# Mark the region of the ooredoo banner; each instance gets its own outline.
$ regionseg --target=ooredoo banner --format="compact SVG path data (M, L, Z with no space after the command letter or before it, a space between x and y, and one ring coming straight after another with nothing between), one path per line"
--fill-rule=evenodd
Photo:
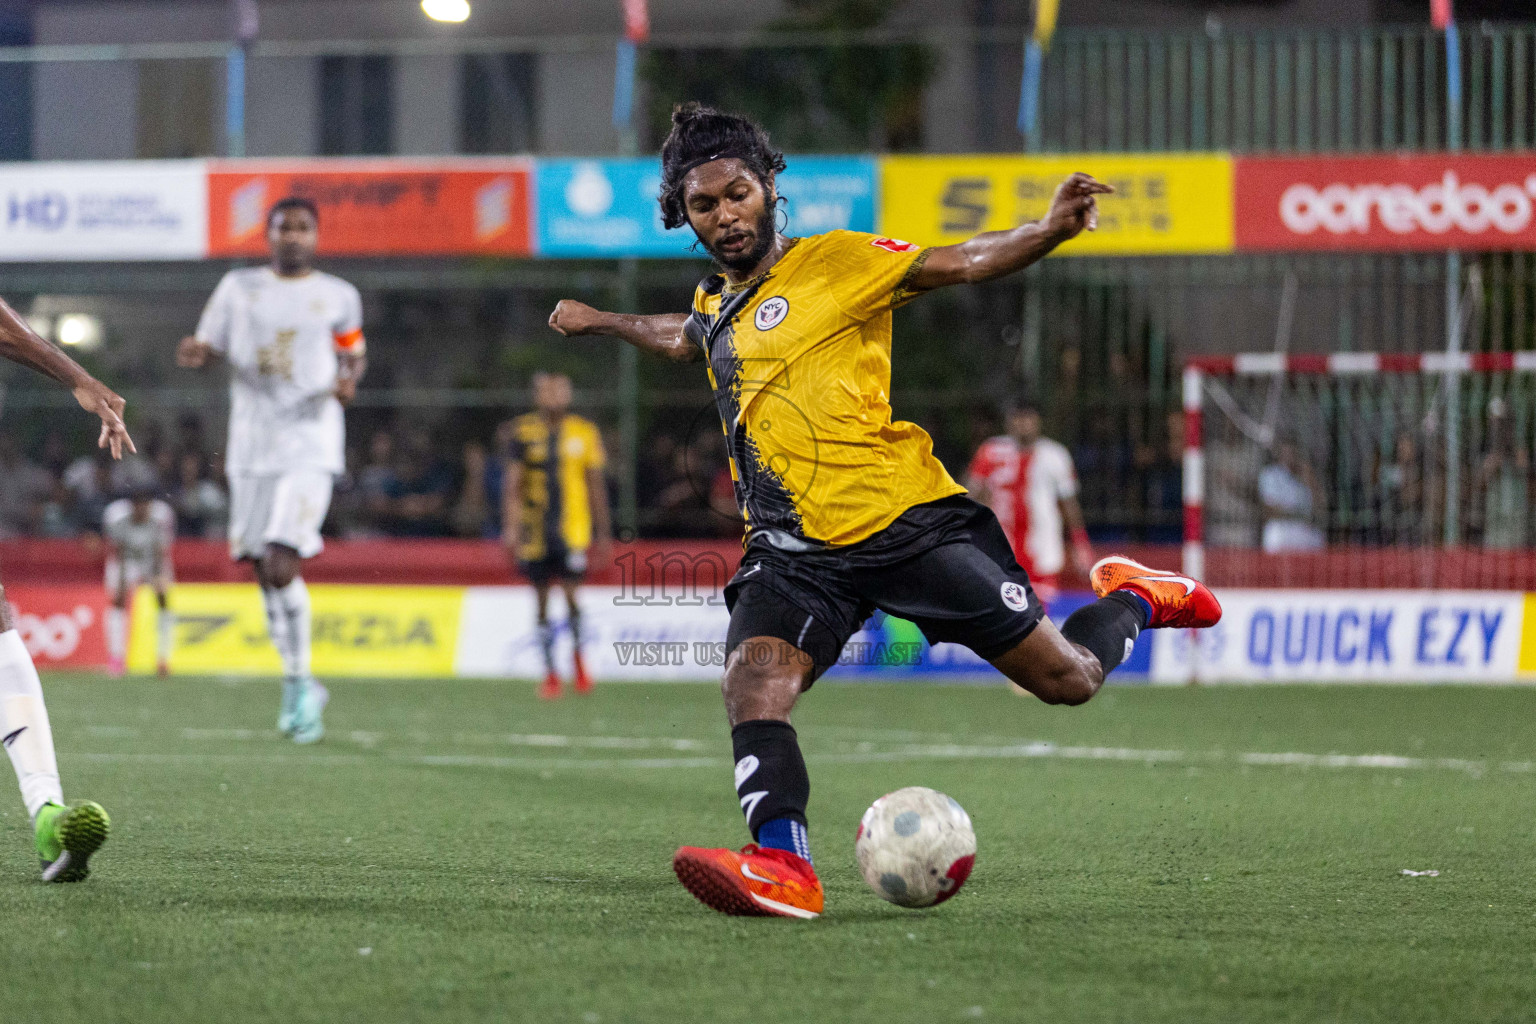
M1403 154L1394 156L1308 157L1238 157L1234 159L1235 242L1238 250L1486 250L1536 250L1536 155Z
M207 252L214 257L260 256L266 254L265 223L271 204L289 195L311 199L320 210L322 254L354 256L525 255L530 252L531 163L520 159L418 161L394 160L229 161L208 164Z
M125 161L117 162L0 164L0 261L104 261L200 259L206 254L207 182L202 161Z
M35 586L15 585L5 587L4 598L9 602L16 627L39 669L104 667L109 661L103 623L106 609L104 592L101 586Z

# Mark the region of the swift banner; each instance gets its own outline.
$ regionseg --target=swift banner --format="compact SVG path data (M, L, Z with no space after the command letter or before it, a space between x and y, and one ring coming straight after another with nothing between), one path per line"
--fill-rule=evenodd
M0 261L182 260L203 258L206 248L207 184L202 161L125 161L94 163L33 163L0 165Z
M540 255L558 257L702 257L691 249L696 239L687 227L669 231L663 227L657 198L660 187L660 165L655 157L617 160L540 160L537 164L537 248ZM873 231L875 223L876 161L868 158L791 156L787 170L777 180L778 191L785 199L789 235L810 235L837 229Z
M1310 249L1383 251L1492 250L1536 250L1536 155L1403 154L1394 156L1310 157L1239 157L1234 160L1234 197L1237 217L1236 246L1241 251L1278 251Z
M889 157L882 161L880 234L928 245L959 243L982 231L1008 229L1042 217L1059 182L1075 171L1083 171L1115 186L1116 194L1101 197L1098 230L1081 236L1059 252L1070 255L1120 255L1230 252L1233 242L1232 170L1230 157L1216 153L1152 154L1082 154L1069 156L929 156Z
M354 256L525 255L531 251L530 224L531 163L520 159L424 161L392 160L235 161L209 163L207 182L208 208L208 254L216 257L265 256L265 217L273 202L292 194L314 201L321 212L321 254Z

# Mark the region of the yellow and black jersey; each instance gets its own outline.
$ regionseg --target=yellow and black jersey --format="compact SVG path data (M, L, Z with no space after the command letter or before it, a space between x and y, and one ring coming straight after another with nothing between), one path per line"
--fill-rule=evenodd
M698 286L685 334L703 349L729 449L736 498L750 532L772 529L813 545L848 545L876 534L912 506L964 492L933 454L931 438L915 423L893 422L890 402L892 310L914 296L909 284L932 250L875 235L840 230L801 239L763 276L732 290L723 276L710 276Z
M606 460L600 434L594 423L570 413L554 424L537 411L515 418L508 459L522 468L519 492L521 530L518 557L524 561L537 561L551 555L551 548L563 545L566 550L585 550L591 544L593 527L587 473L589 469L603 470Z

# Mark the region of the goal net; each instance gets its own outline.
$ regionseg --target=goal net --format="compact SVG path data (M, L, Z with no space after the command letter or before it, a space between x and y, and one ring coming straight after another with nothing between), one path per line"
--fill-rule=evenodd
M1227 587L1536 590L1536 511L1533 507L1533 444L1536 440L1536 352L1457 355L1346 353L1310 357L1277 353L1198 358L1185 367L1185 570Z

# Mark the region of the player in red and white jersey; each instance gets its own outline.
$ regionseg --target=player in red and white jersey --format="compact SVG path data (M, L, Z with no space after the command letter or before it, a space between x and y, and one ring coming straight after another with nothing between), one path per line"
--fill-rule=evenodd
M267 266L234 270L223 278L204 310L195 336L183 339L176 354L179 365L198 370L221 356L231 370L231 412L226 463L231 493L231 557L253 562L266 607L269 633L283 660L284 682L278 729L300 743L315 742L324 735L321 715L329 693L312 678L310 666L310 602L300 564L323 549L320 529L328 511L334 480L344 469L343 406L352 400L365 367L360 295L353 285L313 268L319 228L317 207L307 199L289 197L272 206L267 223L271 260Z
M991 507L1008 537L1016 555L1043 600L1048 603L1059 591L1060 575L1066 564L1066 538L1070 534L1073 563L1077 573L1087 577L1095 560L1077 497L1079 488L1070 453L1062 444L1042 436L1042 421L1039 409L1029 402L1018 402L1007 409L1005 434L988 439L979 447L968 468L967 485L975 499Z

